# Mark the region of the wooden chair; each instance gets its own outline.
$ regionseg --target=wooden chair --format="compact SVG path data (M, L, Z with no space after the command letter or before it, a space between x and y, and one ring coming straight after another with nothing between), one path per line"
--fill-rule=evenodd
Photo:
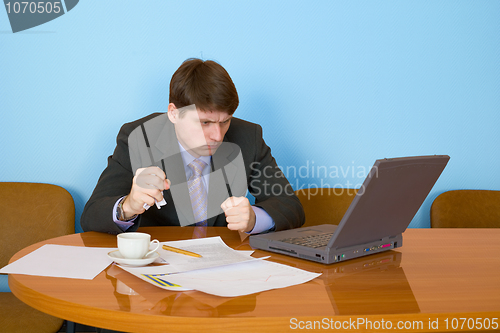
M330 224L339 224L343 216L357 193L357 189L327 188L310 188L295 191L304 209L305 215L305 222L304 227L329 223Z
M431 227L444 228L496 228L500 227L500 191L488 190L454 190L440 194L434 201L431 207Z
M70 194L61 187L49 184L0 182L0 267L7 265L10 258L21 249L37 242L51 238L70 234L75 232L75 211L74 202ZM10 292L0 292L0 331L12 333L20 332L27 333L58 332L63 323L63 319L54 317L41 312L27 305L19 300ZM0 278L7 278L3 274Z

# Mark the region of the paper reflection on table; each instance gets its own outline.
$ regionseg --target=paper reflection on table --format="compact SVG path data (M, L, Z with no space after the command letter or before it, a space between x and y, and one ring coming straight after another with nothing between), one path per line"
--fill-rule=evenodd
M151 284L147 283L113 265L106 270L106 276L115 288L115 295L118 307L123 311L137 312L141 312L149 314L188 317L226 317L248 313L254 311L256 304L256 298L258 294L230 298L215 296L195 291L190 291L176 292L160 289Z

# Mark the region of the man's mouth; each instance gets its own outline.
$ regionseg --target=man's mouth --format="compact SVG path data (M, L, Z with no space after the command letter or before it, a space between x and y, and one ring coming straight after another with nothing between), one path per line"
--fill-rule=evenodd
M211 144L209 144L208 143L207 148L211 150L217 149L220 145L220 143L215 143Z

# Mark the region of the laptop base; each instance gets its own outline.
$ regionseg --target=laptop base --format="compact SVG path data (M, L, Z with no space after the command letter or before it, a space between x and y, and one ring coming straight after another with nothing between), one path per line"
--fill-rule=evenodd
M283 231L279 233L274 233L262 234L257 237L249 237L250 245L255 248L299 258L319 262L325 264L329 264L374 254L397 248L402 246L402 234L392 237L366 243L338 249L330 249L326 246L318 248L309 248L280 241L287 237L287 232ZM304 235L311 234L316 234L326 232L331 232L336 229L337 225L324 224L326 225L313 226L299 229ZM296 237L296 228L293 233Z

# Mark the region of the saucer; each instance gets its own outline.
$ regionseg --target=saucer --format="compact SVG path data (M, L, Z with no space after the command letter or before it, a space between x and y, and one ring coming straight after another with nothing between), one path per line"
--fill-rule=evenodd
M151 254L147 256L140 259L130 259L122 258L124 257L120 254L119 250L115 250L108 253L108 257L114 261L116 263L124 265L133 266L144 266L149 264L155 261L160 256L158 252L154 252Z

